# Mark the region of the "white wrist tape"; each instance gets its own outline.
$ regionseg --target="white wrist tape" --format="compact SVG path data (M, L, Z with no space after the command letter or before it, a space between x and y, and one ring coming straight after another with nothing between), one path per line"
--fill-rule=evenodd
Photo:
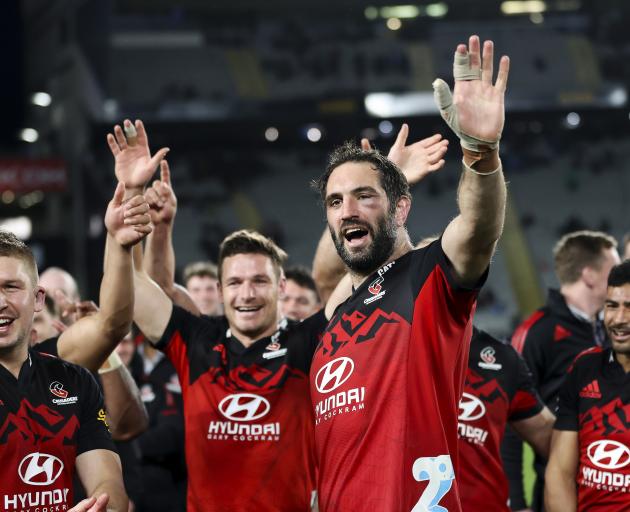
M122 361L116 351L113 351L107 359L107 363L108 367L103 369L103 367L99 368L98 373L101 374L107 373L113 371L117 369L123 365Z

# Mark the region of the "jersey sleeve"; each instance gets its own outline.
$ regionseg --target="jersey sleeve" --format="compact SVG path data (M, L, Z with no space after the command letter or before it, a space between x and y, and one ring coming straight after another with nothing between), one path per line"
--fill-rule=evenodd
M309 348L309 352L308 357L310 362L328 322L325 315L324 309L321 309L320 311L305 319L299 324L298 329L301 338L303 338L305 343Z
M560 390L558 398L558 402L555 413L557 418L553 428L558 430L575 431L579 431L579 393L578 372L579 366L574 365L570 370Z
M173 305L171 316L162 337L155 345L159 350L163 351L173 364L179 376L181 382L187 382L188 362L188 356L193 350L193 344L199 340L210 343L217 336L213 336L219 321L217 317L198 317L180 307Z
M99 387L93 376L86 370L82 368L77 368L80 372L80 388L82 391L82 395L80 415L80 426L78 436L77 451L77 455L95 449L107 449L112 451L116 451L109 429L107 422L103 396Z
M515 371L518 383L516 391L510 402L508 414L509 421L516 421L526 419L532 417L541 412L544 406L537 392L536 392L532 375L525 361L510 347L510 351L514 351Z

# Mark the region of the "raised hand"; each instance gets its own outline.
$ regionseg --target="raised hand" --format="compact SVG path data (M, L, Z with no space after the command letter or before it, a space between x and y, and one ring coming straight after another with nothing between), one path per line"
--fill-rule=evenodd
M109 203L105 216L105 224L109 234L123 247L128 247L133 246L149 234L153 230L150 223L149 206L142 194L138 194L123 202L125 191L125 185L121 182L119 182L112 199Z
M130 193L136 193L150 181L159 164L168 152L170 148L162 148L152 156L149 149L148 138L142 121L138 120L133 124L127 119L123 122L124 130L117 124L114 128L114 134L109 133L106 140L115 159L115 174L119 181L123 183Z
M478 36L474 35L469 38L468 47L463 44L458 45L454 60L454 71L455 85L452 97L448 85L439 78L433 84L435 98L442 116L459 138L465 148L475 151L482 151L496 148L504 126L504 98L509 71L509 58L505 56L501 57L496 82L493 86L493 62L494 50L492 41L485 41L483 47L483 58L480 54L480 42Z
M98 306L92 301L78 301L74 302L68 299L68 298L62 290L58 289L53 292L53 298L58 309L60 317L64 326L70 326L78 320L86 316L88 316L98 312Z
M150 207L150 214L152 223L156 226L160 224L172 224L177 208L177 199L171 185L170 170L167 160L162 160L160 164L160 180L155 180L150 188L145 191L145 197Z
M443 138L439 133L432 136L421 140L409 145L406 144L409 132L409 128L406 123L402 125L395 142L390 149L387 157L400 168L410 185L414 185L423 179L429 173L439 170L444 166L445 162L443 158L448 148L448 140ZM361 145L363 150L370 150L371 146L367 139L361 139Z

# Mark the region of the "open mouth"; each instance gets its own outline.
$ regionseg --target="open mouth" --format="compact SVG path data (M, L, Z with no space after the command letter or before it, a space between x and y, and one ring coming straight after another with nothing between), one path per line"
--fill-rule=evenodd
M367 238L369 232L366 228L360 227L351 227L343 231L343 236L350 246L357 246L362 244Z
M2 333L7 332L14 321L16 319L8 318L0 318L0 333Z
M610 334L613 339L617 341L626 341L630 340L630 327L625 325L622 327L615 327L610 329Z

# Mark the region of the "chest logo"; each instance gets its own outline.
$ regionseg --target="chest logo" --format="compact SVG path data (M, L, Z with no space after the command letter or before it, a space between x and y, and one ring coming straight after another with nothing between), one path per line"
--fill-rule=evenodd
M340 357L328 363L319 370L315 379L315 383L317 390L321 393L328 393L336 389L348 380L352 374L354 369L354 364L353 360L347 357Z
M585 398L600 399L603 397L602 396L597 378L590 383L583 387L578 396Z
M222 415L232 421L253 421L265 416L270 411L271 407L269 401L262 397L254 394L246 393L227 395L219 404L219 409Z
M381 298L385 295L386 291L382 289L382 284L385 279L381 276L380 276L372 282L368 287L368 290L372 297L369 297L364 300L364 304L369 304Z
M478 363L479 367L490 370L500 370L502 367L502 365L496 362L495 351L493 347L489 346L482 349L480 353L480 357L481 361Z
M52 455L38 452L34 452L23 458L18 467L18 473L22 481L27 484L35 486L44 486L54 483L61 474L64 468L63 462L58 458Z
M624 467L630 463L630 449L625 445L619 442L610 440L600 440L590 444L587 449L587 454L591 462L596 466L605 469L618 469Z
M64 388L63 390L63 386L59 381L55 381L50 384L49 389L52 394L59 398L63 399L67 398L68 394L68 393Z
M463 421L473 421L483 417L486 411L485 407L482 401L474 395L464 392L459 403L459 413L458 420Z

